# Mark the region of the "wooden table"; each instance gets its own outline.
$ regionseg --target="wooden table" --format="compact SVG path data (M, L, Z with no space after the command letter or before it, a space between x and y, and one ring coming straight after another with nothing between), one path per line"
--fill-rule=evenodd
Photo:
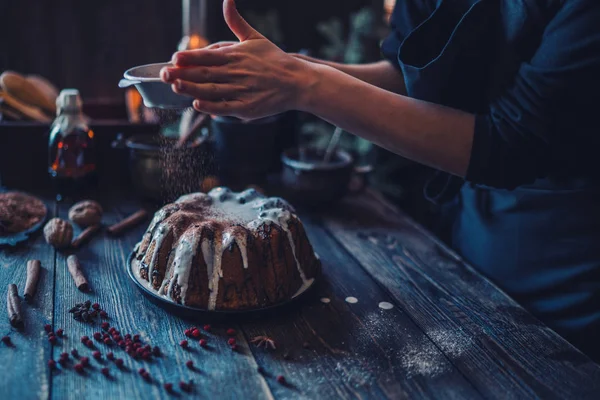
M348 200L328 213L301 215L312 243L323 262L323 278L314 292L302 304L265 319L241 321L185 320L171 315L145 298L128 279L125 269L127 257L145 229L147 222L116 239L102 233L77 252L91 285L92 293L78 292L65 266L66 253L55 252L39 234L21 247L0 250L0 288L16 282L21 295L24 287L26 259L41 259L44 270L33 305L23 307L27 326L22 333L11 328L6 317L0 318L0 335L9 335L15 346L0 345L0 392L5 399L53 398L120 399L170 398L174 397L251 399L256 398L548 398L579 399L600 397L600 367L546 327L414 222L371 192ZM124 359L126 368L119 370L112 361L91 361L91 368L81 375L73 371L73 363L50 372L46 362L75 347L84 356L92 353L79 342L82 335L90 336L101 327L74 321L68 311L75 303L88 299L101 304L121 333L139 333L143 340L161 347L163 356L151 362L133 360L118 348L111 348L115 355ZM102 201L105 211L104 224L113 224L140 206L128 196L108 193ZM203 333L210 347L202 350L195 339L187 351L178 346L186 327L212 323L212 333ZM255 347L249 340L260 334L272 337L278 343L276 352ZM54 346L47 341L44 324L63 329L67 336ZM69 205L47 202L52 214L65 218ZM238 351L232 351L227 344L226 328L235 328ZM194 379L191 395L178 390L177 382ZM151 372L152 382L146 382L136 371L142 367ZM168 394L162 385L167 381L176 384L175 394ZM103 365L110 369L110 379L99 373ZM96 344L105 359L108 346ZM185 367L186 360L194 360L195 371ZM6 309L4 289L0 298L2 310ZM275 378L283 375L288 383L283 386ZM384 310L382 302L389 303L393 308Z

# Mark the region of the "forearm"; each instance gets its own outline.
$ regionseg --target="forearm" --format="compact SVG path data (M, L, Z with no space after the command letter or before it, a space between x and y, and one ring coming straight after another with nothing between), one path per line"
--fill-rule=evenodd
M308 78L310 83L301 97L297 106L300 110L312 113L347 131L362 137L404 157L459 176L465 176L468 167L473 138L475 116L461 111L413 99L384 90L342 73L330 67L321 65L313 67Z
M350 75L362 81L389 91L400 94L406 94L405 84L402 73L389 62L384 60L377 62L365 64L345 64L322 60L302 55L294 54L295 57L314 63L331 67Z

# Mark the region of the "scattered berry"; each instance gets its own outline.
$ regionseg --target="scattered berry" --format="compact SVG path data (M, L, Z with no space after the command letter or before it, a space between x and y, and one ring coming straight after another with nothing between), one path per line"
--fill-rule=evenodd
M101 373L105 376L109 376L109 369L106 367L105 367L101 369Z
M190 389L189 385L185 382L184 381L180 381L179 384L180 389L187 392L187 391L191 390Z
M140 340L140 336L141 335L137 334L133 336L133 341L135 342L139 342Z
M64 335L64 330L62 329L58 329L56 332L56 336L60 337L61 339Z
M187 348L188 344L188 341L187 340L183 340L180 342L180 346L183 348Z
M122 339L123 338L119 335L113 335L113 337L112 337L115 342L120 342Z
M85 343L88 348L94 348L94 344L92 340L87 340L87 342Z
M87 357L82 357L80 360L81 365L84 366L84 367L89 365L89 358Z
M93 358L97 359L97 360L101 359L102 355L101 356L101 352L97 351L94 351L92 354Z
M45 324L44 326L44 330L49 333L52 332L52 328L50 324Z
M61 352L60 358L63 359L69 359L69 353L65 352L63 352L62 354Z
M110 338L110 335L108 333L104 333L102 336L103 339Z
M201 336L201 334L199 330L198 329L194 329L193 331L192 329L191 335L195 338L197 338Z
M186 363L186 366L191 369L193 369L194 365L193 361L192 360L188 360Z
M161 355L161 351L159 347L157 346L155 346L152 350L152 352L154 356L159 357Z
M207 340L203 339L200 339L199 341L199 345L204 348L207 347Z
M277 376L276 380L281 384L285 384L286 382L285 378L283 377L285 376L280 375L278 376Z
M124 363L123 359L119 358L115 360L115 365L117 365L117 367L122 367Z
M186 337L190 337L191 335L191 331L190 329L186 329L184 330L184 334Z
M58 363L62 366L64 367L64 365L65 367L68 361L67 359L61 359L63 358L59 359Z
M104 319L108 318L108 315L106 311L102 310L101 312L100 310L100 314L99 312L101 318L106 318Z
M149 381L151 378L149 372L148 373L147 371L143 373L142 376L145 380Z
M238 347L237 344L233 344L232 346L231 344L231 350L233 351L237 351Z
M111 326L108 330L108 331L110 334L114 334L114 333L116 330L116 328L112 327Z
M56 336L52 335L48 337L48 341L52 344L54 344L58 341L57 340Z
M92 303L92 308L96 310L99 310L100 309L100 305L98 303L94 303L93 305Z
M112 361L115 358L113 352L108 352L107 355L107 359Z
M144 350L141 357L142 357L142 359L146 360L150 360L152 356L152 353L148 351L146 351Z
M11 344L11 340L9 336L3 336L1 340L4 344L9 345Z
M71 355L75 358L77 358L79 355L78 351L76 349L72 349L74 350L71 350Z
M112 340L109 338L105 338L103 341L105 345L110 345L112 344Z
M93 335L94 339L97 340L101 340L102 338L102 334L99 332L95 332Z
M101 324L101 328L106 331L107 330L108 330L110 326L108 322L104 322Z
M144 349L140 348L139 347L136 351L136 355L141 356L143 356L144 352L145 352Z
M126 342L122 340L118 342L119 347L124 348L126 347Z
M81 373L84 371L84 365L80 363L78 363L74 365L74 368L76 372Z
M173 388L173 384L171 383L164 383L164 388L167 392L171 392Z
M82 336L80 340L82 342L80 343L86 344L89 339L89 337L87 336Z
M231 328L227 329L226 333L228 336L232 336L236 335L236 333L235 329L234 329Z
M209 324L205 325L204 325L203 329L207 332L210 332L211 330L211 325L207 325Z
M132 339L131 334L127 334L123 337L127 340L131 340Z
M228 344L231 346L236 345L236 340L234 338L230 338L229 340L228 338Z
M141 369L138 369L138 373L141 375L142 375L147 371L143 368L139 368Z
M139 343L134 343L133 346L134 349L138 349L142 347L142 344L138 342Z
M56 362L54 360L50 359L48 362L48 366L50 369L54 369L56 366Z

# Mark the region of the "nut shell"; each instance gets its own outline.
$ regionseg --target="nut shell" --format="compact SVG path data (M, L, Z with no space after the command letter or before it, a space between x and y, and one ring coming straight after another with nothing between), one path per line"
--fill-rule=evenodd
M77 203L70 208L68 215L70 220L81 227L87 227L99 224L102 218L103 210L99 203L95 201L89 200L85 200Z
M67 221L59 218L53 218L46 224L43 231L46 242L54 247L58 249L68 247L71 243L73 236L73 228L71 224Z

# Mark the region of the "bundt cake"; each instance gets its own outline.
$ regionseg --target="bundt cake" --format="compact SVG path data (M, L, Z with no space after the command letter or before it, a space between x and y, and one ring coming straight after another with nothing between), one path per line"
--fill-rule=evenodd
M151 289L177 303L194 308L213 310L237 310L261 308L288 300L309 286L320 271L320 263L306 235L303 225L287 202L279 198L267 198L252 188L236 194L227 188L217 187L207 194L201 193L188 194L157 211L141 242L134 248L133 267L139 279Z

